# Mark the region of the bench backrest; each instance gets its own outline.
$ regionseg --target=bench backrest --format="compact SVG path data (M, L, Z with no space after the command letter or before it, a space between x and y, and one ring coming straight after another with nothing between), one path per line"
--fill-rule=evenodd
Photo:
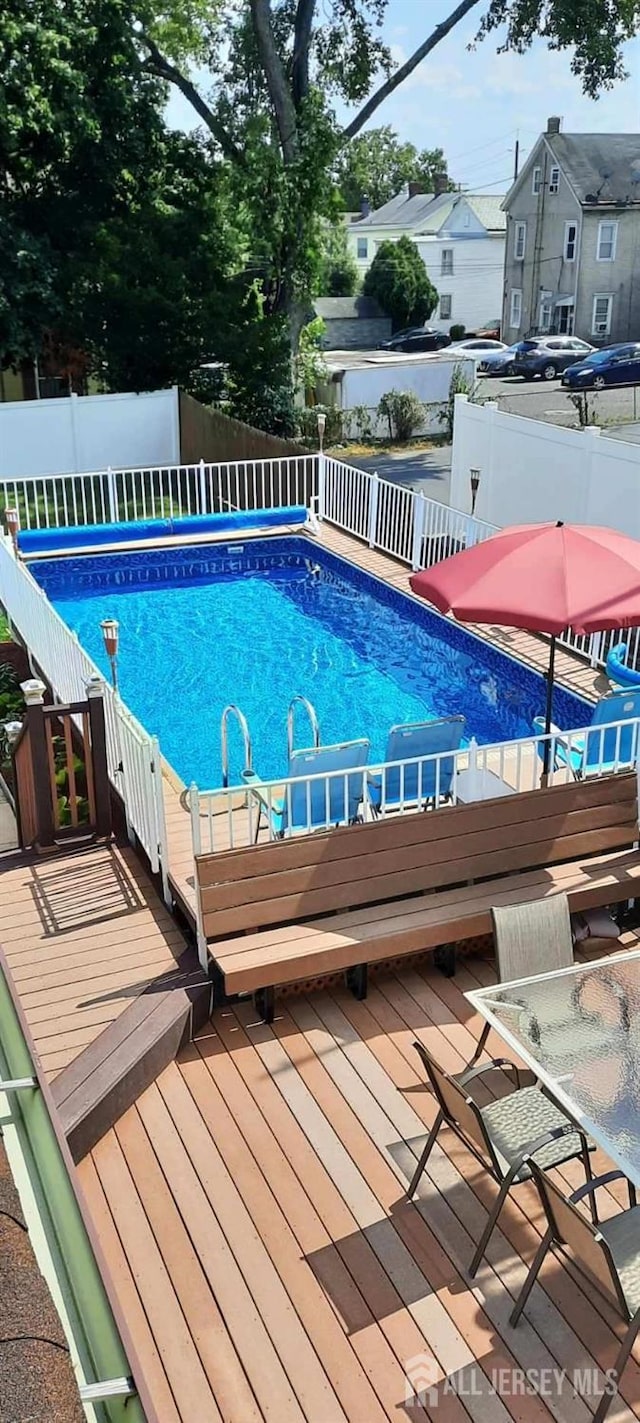
M636 844L638 836L637 778L633 772L619 774L476 803L387 818L374 822L196 858L196 876L204 931L208 939L319 916L324 914L491 877L604 853Z

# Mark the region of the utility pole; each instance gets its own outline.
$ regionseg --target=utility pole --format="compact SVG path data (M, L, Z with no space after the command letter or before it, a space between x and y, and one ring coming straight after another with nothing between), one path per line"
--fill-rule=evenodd
M519 169L519 131L517 131L515 143L514 156L514 166L513 179L514 183L518 177Z

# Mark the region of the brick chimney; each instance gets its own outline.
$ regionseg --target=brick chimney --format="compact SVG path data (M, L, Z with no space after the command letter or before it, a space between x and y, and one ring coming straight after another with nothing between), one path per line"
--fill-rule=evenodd
M546 130L547 134L559 134L561 130L562 120L561 116L550 116L547 120L547 126Z
M424 184L419 181L409 181L408 186L408 197L411 199L419 195L424 194L426 190Z
M439 172L434 175L434 193L436 197L441 195L448 191L449 178L445 172Z

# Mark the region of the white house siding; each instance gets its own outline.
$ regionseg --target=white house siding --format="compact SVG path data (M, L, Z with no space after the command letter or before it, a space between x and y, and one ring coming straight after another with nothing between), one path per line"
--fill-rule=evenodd
M355 223L348 231L348 247L355 261L361 279L364 277L374 258L378 249L382 242L387 241L397 242L402 236L410 236L413 240L414 234L405 228L395 228L383 227L377 228L367 227L358 232L359 224ZM358 239L367 243L367 255L362 259L358 254Z
M451 315L442 316L440 302L429 323L448 333L452 324L464 324L466 329L472 331L491 321L499 320L502 306L502 296L505 242L503 234L487 234L466 238L439 234L435 237L422 238L417 244L431 280L440 295L451 296ZM446 275L442 269L442 252L453 251L453 275Z

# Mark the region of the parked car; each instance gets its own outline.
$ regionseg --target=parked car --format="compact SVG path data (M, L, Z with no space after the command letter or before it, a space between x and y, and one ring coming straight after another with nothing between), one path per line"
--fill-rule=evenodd
M552 380L569 366L590 354L594 348L587 343L572 336L550 336L543 338L534 338L526 339L520 343L520 350L516 353L513 364L513 373L532 380L538 375L546 380Z
M482 337L474 337L453 343L450 350L462 354L468 354L479 359L485 355L501 353L508 349L505 343L499 340Z
M401 330L395 333L391 339L381 344L379 349L412 353L435 351L451 345L451 338L443 332L430 327L415 327Z
M523 343L519 342L498 350L485 352L477 368L480 374L500 376L507 376L512 375L515 356L520 350Z
M640 343L625 343L594 351L585 359L570 366L564 373L562 379L563 386L573 389L595 388L600 389L609 384L640 384Z

